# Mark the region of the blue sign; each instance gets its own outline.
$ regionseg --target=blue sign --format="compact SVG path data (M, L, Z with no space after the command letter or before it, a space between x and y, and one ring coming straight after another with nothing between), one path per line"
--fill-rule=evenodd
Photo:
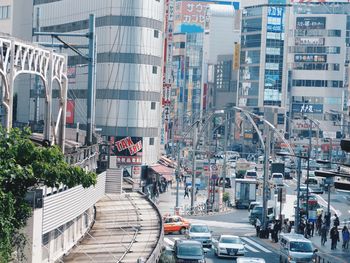
M283 23L284 11L283 7L270 6L269 8L268 6L267 27L267 31L270 32L280 33L283 32Z
M318 104L300 103L293 103L292 106L292 112L297 113L323 113L323 104Z

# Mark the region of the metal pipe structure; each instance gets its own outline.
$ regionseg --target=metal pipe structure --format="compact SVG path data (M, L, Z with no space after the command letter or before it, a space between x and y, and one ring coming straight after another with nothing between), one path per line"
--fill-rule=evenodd
M309 219L309 184L310 166L311 151L312 143L312 124L313 124L312 120L308 118L309 122L310 122L309 127L308 133L309 137L308 157L307 160L307 172L306 195L306 216L307 222Z
M225 192L226 182L227 158L227 153L228 135L228 123L229 119L228 116L228 112L226 109L225 114L225 125L224 130L225 128L224 135L224 157L223 170L222 179L223 177L222 190L224 194Z
M298 233L299 233L300 219L300 194L301 176L301 159L303 159L299 157L298 159L297 172L297 205L295 213L295 232ZM301 154L300 150L298 154L301 155Z
M265 125L265 129L264 133L266 134L266 138L264 164L263 186L263 205L262 222L263 230L267 229L267 207L268 189L269 191L268 183L269 175L268 177L269 171L269 166L270 146L270 134L269 127Z

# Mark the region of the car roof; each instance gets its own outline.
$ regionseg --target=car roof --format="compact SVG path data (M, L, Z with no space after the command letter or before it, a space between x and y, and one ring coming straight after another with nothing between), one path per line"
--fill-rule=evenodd
M281 234L281 238L284 237L282 238L286 239L291 242L295 241L299 241L313 243L308 239L303 236L304 235L298 234Z
M191 223L191 226L209 226L207 224L201 223Z
M222 235L219 237L223 238L221 237L228 238L239 238L239 236L233 235Z
M175 243L178 245L190 245L190 244L202 246L202 243L198 241L194 240L184 239L178 239L180 240L176 240Z

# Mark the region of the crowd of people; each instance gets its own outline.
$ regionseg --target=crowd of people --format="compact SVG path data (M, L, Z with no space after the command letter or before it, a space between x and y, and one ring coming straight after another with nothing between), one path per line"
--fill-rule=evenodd
M321 243L324 247L327 241L328 234L331 241L331 250L337 249L337 245L340 240L340 236L342 239L342 249L348 249L349 247L350 233L348 228L345 224L341 230L341 236L339 230L340 221L338 215L334 214L333 226L330 228L331 224L331 220L330 215L326 214L323 219L321 214L319 215L316 221L316 225L314 222L310 222L305 219L301 220L299 227L299 233L303 234L307 238L312 238L315 234L321 237ZM286 219L282 224L281 220L276 220L269 222L267 231L261 231L262 224L258 217L255 221L256 234L258 237L267 238L271 237L272 242L278 242L278 238L280 233L289 233L292 231L293 223Z

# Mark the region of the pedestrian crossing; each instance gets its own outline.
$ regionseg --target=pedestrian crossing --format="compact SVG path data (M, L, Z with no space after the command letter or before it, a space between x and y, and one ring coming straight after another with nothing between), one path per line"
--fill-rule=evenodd
M261 245L252 238L250 237L241 237L242 241L246 244L245 245L246 252L257 253L273 253L272 251L265 247ZM165 236L164 239L165 245L172 247L174 246L176 240L183 239L185 238L182 236Z

